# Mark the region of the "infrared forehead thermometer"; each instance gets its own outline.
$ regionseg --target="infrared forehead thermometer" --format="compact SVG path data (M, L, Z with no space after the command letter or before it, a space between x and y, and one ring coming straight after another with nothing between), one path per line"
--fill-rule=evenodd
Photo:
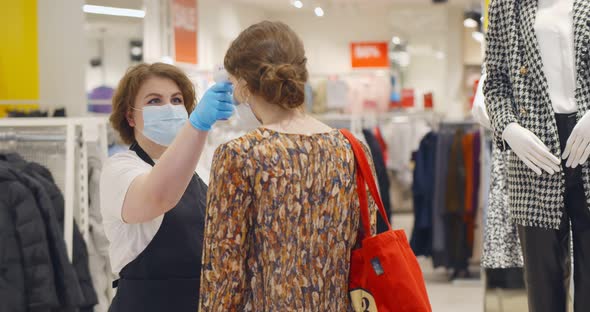
M213 77L215 83L229 82L229 76L226 70L221 66L219 66L215 71Z
M215 83L220 83L229 82L229 75L223 66L218 66L215 70L213 76ZM230 119L231 120L235 120L236 118L240 118L238 110L235 110L235 117ZM234 105L238 105L234 97L233 99L233 93L232 91L232 96L234 104Z

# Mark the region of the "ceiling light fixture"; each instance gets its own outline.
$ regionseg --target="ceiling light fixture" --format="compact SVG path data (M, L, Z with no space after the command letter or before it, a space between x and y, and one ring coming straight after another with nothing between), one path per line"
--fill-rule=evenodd
M469 17L464 20L464 26L467 28L476 28L478 26L478 22L474 19L470 17Z
M316 16L321 17L325 16L324 15L324 10L320 7L316 7L314 11L316 15Z
M293 0L293 6L299 9L301 9L303 6L303 2L299 0L295 0L294 2Z
M90 5L83 5L83 12L87 13L96 14L116 16L130 17L139 18L145 18L145 11L143 10L130 9L113 7L104 6Z
M401 38L396 36L395 35L392 39L392 43L397 45L401 44Z

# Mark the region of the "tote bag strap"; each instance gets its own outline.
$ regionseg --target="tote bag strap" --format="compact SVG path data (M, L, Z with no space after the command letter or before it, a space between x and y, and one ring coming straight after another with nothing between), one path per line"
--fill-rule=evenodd
M365 184L367 185L372 196L378 207L380 214L390 231L392 229L385 209L377 188L375 180L370 166L363 148L361 144L350 131L344 129L339 130L347 139L350 143L352 147L356 162L357 170L357 190L359 198L361 211L361 217L363 225L365 231L365 235L370 235L371 231L369 216L369 210Z

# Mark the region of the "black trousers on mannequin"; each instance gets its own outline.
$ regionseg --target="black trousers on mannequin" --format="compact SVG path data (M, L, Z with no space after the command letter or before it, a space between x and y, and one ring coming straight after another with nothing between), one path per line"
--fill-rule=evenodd
M590 311L590 212L588 208L581 175L581 170L579 166L575 169L565 167L566 160L561 163L565 174L566 185L565 200L565 211L559 230L519 226L518 230L523 252L525 268L525 277L530 312L565 312L566 308L571 274L570 244L570 222L573 236L574 256L574 312ZM562 150L565 148L567 140L576 124L576 114L556 114L557 123Z

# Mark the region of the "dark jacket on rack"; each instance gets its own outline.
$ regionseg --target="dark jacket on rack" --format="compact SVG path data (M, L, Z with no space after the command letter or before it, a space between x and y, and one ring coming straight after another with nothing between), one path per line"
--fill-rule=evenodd
M463 270L468 268L468 262L467 229L464 221L465 205L465 168L462 143L464 135L464 131L460 129L455 132L448 167L446 198L445 202L446 208L446 214L445 218L446 228L446 247L448 251L449 259L448 267L458 270Z
M22 312L29 311L45 311L58 306L59 302L55 287L55 273L49 249L46 227L33 194L21 181L20 174L5 162L0 162L0 216L0 311Z
M433 264L435 268L440 267L446 267L449 262L449 253L446 247L446 229L444 216L446 215L446 197L448 185L447 186L448 165L454 136L454 132L447 128L442 128L438 133L435 160L435 175L433 201L433 208L432 223L433 227L432 254Z
M77 224L74 222L73 237L73 264L83 296L83 300L78 307L80 307L80 312L88 311L92 311L92 307L98 303L97 296L92 281L88 261L89 258L86 244ZM28 163L22 170L28 175L36 179L45 189L51 201L57 216L60 229L64 226L65 203L63 195L55 183L50 171L46 168L36 163Z
M375 135L370 130L364 129L363 134L366 140L370 150L375 167L380 194L389 219L391 215L391 203L389 191L390 187L390 183L385 162L383 156L383 151ZM380 233L388 230L387 226L380 216L377 219L377 231Z
M40 210L47 229L51 257L53 261L55 274L55 285L60 301L59 308L53 311L72 311L78 309L82 311L91 311L97 300L96 294L93 288L88 266L88 255L83 238L76 224L74 224L73 251L73 264L68 260L63 232L64 220L64 198L55 183L48 169L36 163L29 163L16 154L7 154L0 157L8 163L19 172L21 180L25 186L31 190Z
M418 150L414 155L415 166L414 169L412 189L414 206L414 226L410 243L413 250L416 255L430 256L432 252L433 218L433 207L435 174L435 163L438 137L435 133L431 132L422 139Z

